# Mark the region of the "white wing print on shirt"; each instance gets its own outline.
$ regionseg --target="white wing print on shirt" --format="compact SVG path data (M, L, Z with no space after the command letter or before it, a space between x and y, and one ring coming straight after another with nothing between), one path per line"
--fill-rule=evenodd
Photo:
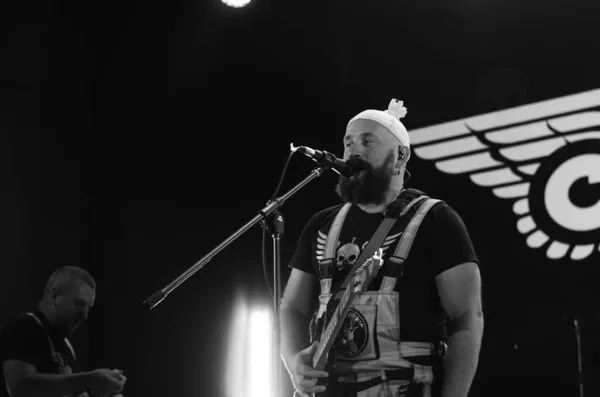
M385 253L388 248L395 242L402 233L402 232L396 234L387 236L381 246L382 251L381 258L383 260L385 260ZM363 244L362 250L363 249L365 248L368 241Z
M554 260L569 256L572 260L583 260L599 249L600 235L600 89L413 130L409 133L414 154L422 159L434 161L438 170L451 174L467 174L476 185L490 188L497 197L514 201L513 211L517 218L517 230L526 237L529 248L545 248L547 257Z
M327 234L323 233L320 231L318 231L316 257L319 261L324 259L325 251L326 246ZM339 246L339 240L336 245L336 250Z

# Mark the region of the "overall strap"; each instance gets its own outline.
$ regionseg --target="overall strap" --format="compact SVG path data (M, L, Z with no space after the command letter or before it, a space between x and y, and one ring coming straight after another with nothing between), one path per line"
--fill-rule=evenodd
M398 198L398 200L405 200L407 203L411 201L420 196L422 196L426 195L424 192L414 188L409 188L405 190L404 190Z
M414 199L402 209L403 204L401 200L396 200L390 204L384 214L384 219L366 246L362 251L355 264L348 274L340 287L340 291L344 291L356 272L366 261L368 259L373 256L380 247L385 238L396 221L403 216L415 205L421 201L427 196L421 196Z
M397 278L402 277L404 272L404 265L405 261L408 256L418 230L423 220L430 209L441 200L430 198L426 196L421 196L427 200L420 206L403 233L393 255L388 259L389 267L388 275L383 278L382 284L380 290L385 291L392 291L395 287Z
M351 206L351 203L346 203L340 210L336 216L327 236L325 243L324 255L322 260L319 261L319 278L321 289L321 294L325 295L329 293L331 288L331 283L333 275L333 265L336 246L338 242L342 227L346 216Z
M334 258L336 245L338 241L345 218L351 206L351 203L346 203L340 210L337 215L332 225L328 234L325 246L325 259Z

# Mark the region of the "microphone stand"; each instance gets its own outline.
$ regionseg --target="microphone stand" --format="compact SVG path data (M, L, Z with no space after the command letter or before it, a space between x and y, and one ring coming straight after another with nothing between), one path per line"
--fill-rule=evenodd
M578 379L579 393L579 397L584 397L583 370L582 354L581 341L581 336L579 323L576 316L573 318L573 322L576 339L577 345L577 350L578 372Z
M281 263L280 246L281 236L283 235L284 227L284 221L283 217L279 211L275 211L272 216L268 217L264 225L270 233L273 240L273 295L274 306L273 325L273 347L272 351L273 375L273 397L281 396L280 384L281 380L280 349L280 322L279 309L281 292L280 261Z
M284 203L288 199L311 181L320 176L331 167L325 166L320 166L311 172L311 174L283 195L267 203L265 207L260 210L258 214L215 248L166 286L147 298L144 302L150 309L154 308L171 293L205 265L220 252L256 224L269 218L274 214L275 216L271 224L271 236L273 240L273 267L274 287L273 291L274 309L274 329L273 364L275 372L274 381L274 396L281 396L280 386L281 380L280 345L280 333L279 314L281 289L280 270L280 242L283 231L283 218L278 210Z

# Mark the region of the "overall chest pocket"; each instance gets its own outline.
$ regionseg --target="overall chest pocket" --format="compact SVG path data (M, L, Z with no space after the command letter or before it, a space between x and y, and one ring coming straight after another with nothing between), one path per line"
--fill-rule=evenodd
M399 338L398 293L393 292L370 291L357 296L348 314L345 318L339 334L339 346L337 358L342 361L352 361L375 360L379 358L382 350L396 349Z

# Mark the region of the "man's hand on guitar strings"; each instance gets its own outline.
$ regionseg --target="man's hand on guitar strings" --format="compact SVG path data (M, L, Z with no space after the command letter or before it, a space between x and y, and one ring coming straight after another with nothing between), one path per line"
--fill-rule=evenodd
M326 387L323 385L316 385L320 377L321 378L326 378L330 375L325 371L319 370L312 368L312 359L317 348L318 342L315 341L311 346L299 352L295 355L293 368L295 369L293 380L294 387L298 393L304 397L310 397L309 393L320 393L325 391Z

